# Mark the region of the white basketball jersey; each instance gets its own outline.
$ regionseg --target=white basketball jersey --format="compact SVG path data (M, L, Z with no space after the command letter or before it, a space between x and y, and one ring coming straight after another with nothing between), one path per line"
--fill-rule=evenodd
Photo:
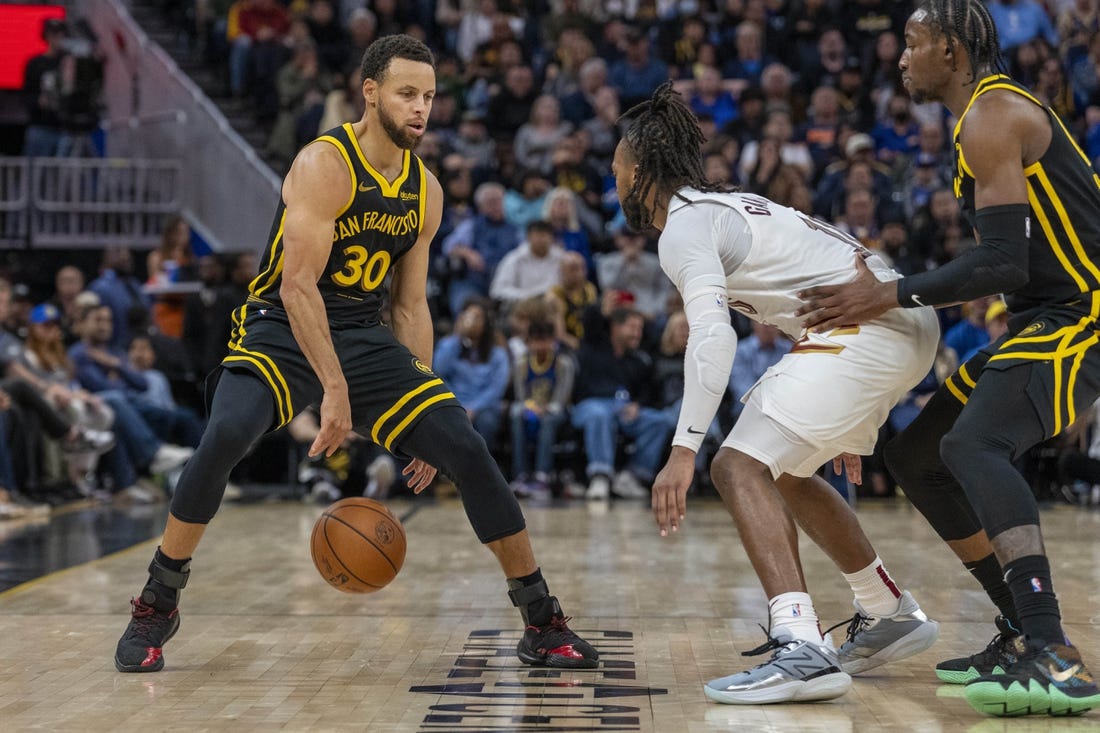
M676 261L690 254L678 251L682 247L714 247L723 265L730 306L754 320L775 326L794 341L803 335L802 318L794 313L804 304L796 293L810 287L848 282L855 277L855 257L863 256L868 266L882 282L901 277L852 237L831 225L759 196L740 193L706 193L683 188L678 194L694 203L687 203L677 196L672 198L667 223L659 245L662 262L672 278ZM746 253L734 251L733 242L744 229L738 219L744 219L751 231L751 243ZM700 232L699 219L705 211L710 230ZM677 225L678 214L692 222L690 226ZM724 209L736 211L738 217L723 216Z

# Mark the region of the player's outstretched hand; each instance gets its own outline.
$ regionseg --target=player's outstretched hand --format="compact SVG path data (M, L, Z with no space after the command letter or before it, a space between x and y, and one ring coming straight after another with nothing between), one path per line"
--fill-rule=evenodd
M834 473L839 476L843 475L842 468L846 471L848 480L857 485L861 485L862 473L861 456L850 453L843 453L833 459L833 465Z
M694 476L694 463L695 453L681 446L674 446L668 461L655 478L652 490L651 503L660 536L668 536L669 531L676 532L686 513L686 495Z
M414 494L418 494L431 484L437 472L436 468L419 459L413 459L402 471L403 475L408 476L407 484L414 492Z
M806 303L796 311L796 315L804 316L803 327L810 331L821 333L832 329L866 322L879 316L897 305L897 286L895 281L882 282L871 272L862 256L856 255L856 277L847 284L816 286L798 292L798 296Z
M312 457L322 454L329 457L342 445L352 427L350 403L346 389L342 390L326 390L323 396L320 408L320 429L307 454Z

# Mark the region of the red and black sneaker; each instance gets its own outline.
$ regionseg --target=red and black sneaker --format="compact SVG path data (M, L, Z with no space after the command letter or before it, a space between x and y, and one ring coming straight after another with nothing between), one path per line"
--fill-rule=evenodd
M180 624L178 607L166 612L157 610L154 606L147 604L140 598L131 598L132 610L131 620L116 649L115 665L119 672L153 672L161 670L164 665L162 648L164 644L174 636Z
M530 625L526 627L523 637L517 645L517 654L520 660L528 665L569 668L594 668L598 666L599 655L593 647L581 638L568 627L569 617L554 615L546 625L540 626Z

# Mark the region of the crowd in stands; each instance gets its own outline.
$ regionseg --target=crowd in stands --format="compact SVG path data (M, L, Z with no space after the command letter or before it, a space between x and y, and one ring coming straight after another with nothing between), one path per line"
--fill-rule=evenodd
M199 0L181 15L197 50L270 131L267 152L284 170L299 148L330 127L361 117L358 64L366 46L379 35L405 31L424 40L437 55L437 87L428 130L416 151L442 183L446 203L433 249L428 295L439 338L434 368L451 383L481 434L496 448L518 494L644 497L675 425L687 334L680 302L657 262L654 233L631 231L619 210L610 169L621 114L670 77L697 114L707 140L703 152L707 176L810 213L854 237L906 275L935 268L976 244L953 195L952 120L940 104L914 104L901 89L897 62L904 45L902 30L914 3L891 0L444 0L399 3L393 0ZM1091 161L1100 165L1100 4L1098 0L990 0L1009 72L1059 113ZM109 252L101 275L85 292L58 276L57 323L70 343L74 378L94 367L116 375L101 387L137 404L150 383L129 346L135 296ZM199 376L217 362L229 328L228 313L256 264L245 256L232 265L231 285L221 285L226 263L206 257L195 266L169 233L159 259L149 258L152 277L195 277L205 284L201 295L176 302L157 302L148 315L158 337L183 339ZM987 299L940 311L945 339L935 368L891 414L883 439L904 427L955 365L1004 329L1003 302ZM792 346L781 334L733 316L741 341L728 395L700 458L700 478L705 480L705 460L737 416L741 392ZM190 417L153 418L137 413L167 446L192 444ZM893 482L876 456L867 461L864 492L892 496ZM89 305L77 305L94 294L110 311L111 319L83 331ZM133 471L149 470L150 456L130 456ZM1039 470L1038 483L1062 480ZM94 397L105 390L80 383Z

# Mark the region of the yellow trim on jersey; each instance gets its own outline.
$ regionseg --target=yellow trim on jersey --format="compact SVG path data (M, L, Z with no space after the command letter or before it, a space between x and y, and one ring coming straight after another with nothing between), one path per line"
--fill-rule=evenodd
M268 383L276 403L279 415L279 426L285 425L290 419L288 412L278 385L262 362L247 353L232 353L224 358L222 362L235 362L233 361L245 362L253 364Z
M383 424L413 398L426 390L443 384L443 379L437 379L428 381L420 385L416 388L408 392L396 402L391 408L381 415L372 427L371 434L371 438L375 443L379 443L379 435Z
M1075 139L1068 131L1063 122L1058 115L1051 110L1051 115L1056 121L1066 137L1083 160L1089 167L1091 172L1092 164L1088 157L1080 147Z
M258 297L269 288L278 278L281 274L283 266L282 239L285 225L286 211L284 207L276 234L272 241L268 263L257 275L249 286L249 290L252 295ZM260 286L260 282L266 275L268 279L265 284Z
M418 203L419 211L419 230L422 234L424 225L427 195L427 177L423 161L417 156L417 162L419 166L420 183L419 190L419 199Z
M975 177L965 159L962 149L961 144L956 144L959 167L963 173L971 178L975 178Z
M281 424L288 422L294 416L294 411L291 393L287 382L273 359L269 356L261 352L252 351L239 346L234 350L240 353L258 358L267 363L278 382L278 386L281 387L285 400L285 407L286 411L285 418Z
M456 398L452 392L444 392L423 401L419 406L412 411L390 432L385 441L384 446L387 450L390 450L394 441L414 419L430 406L447 399Z
M1097 284L1100 284L1100 271L1087 255L1069 217L1067 212L1044 169L1040 166L1039 171L1036 176L1054 207L1062 226L1069 238L1075 254L1088 271L1096 280ZM1081 291L1089 290L1082 279L1081 284Z
M1035 189L1030 179L1027 179L1029 205L1036 215L1040 225L1056 257L1065 270L1075 282L1079 290L1083 292L1088 290L1085 282L1072 266L1054 233L1046 213L1042 208L1035 193Z
M961 364L958 369L958 373L964 384L972 389L976 386L975 380L970 377L966 369L966 364Z
M945 381L945 383L951 393L964 405L968 403L968 398L954 383L950 375Z
M369 163L361 148L351 123L346 123L342 126L346 131L362 165L367 172L378 184L383 196L391 198L397 197L402 186L407 178L410 171L411 153L407 150L403 151L402 170L396 179L391 183Z
M355 168L346 147L337 138L327 135L317 137L315 141L322 141L330 143L340 152L346 163L350 174L350 191L348 201L336 215L337 220L341 216L350 208L354 201L356 195L357 177Z
M1073 399L1073 392L1077 375L1087 350L1081 350L1074 359L1073 363L1071 367L1067 387L1067 402L1068 406L1067 425L1072 424L1076 419L1076 414ZM1096 333L1083 343L1090 345L1100 340Z
M1002 345L1002 349L1010 345L1025 343L1038 343L1046 341L1051 341L1062 337L1066 331L1077 327L1072 324L1063 327L1051 333L1038 336L1026 336L1016 337L1009 339Z

